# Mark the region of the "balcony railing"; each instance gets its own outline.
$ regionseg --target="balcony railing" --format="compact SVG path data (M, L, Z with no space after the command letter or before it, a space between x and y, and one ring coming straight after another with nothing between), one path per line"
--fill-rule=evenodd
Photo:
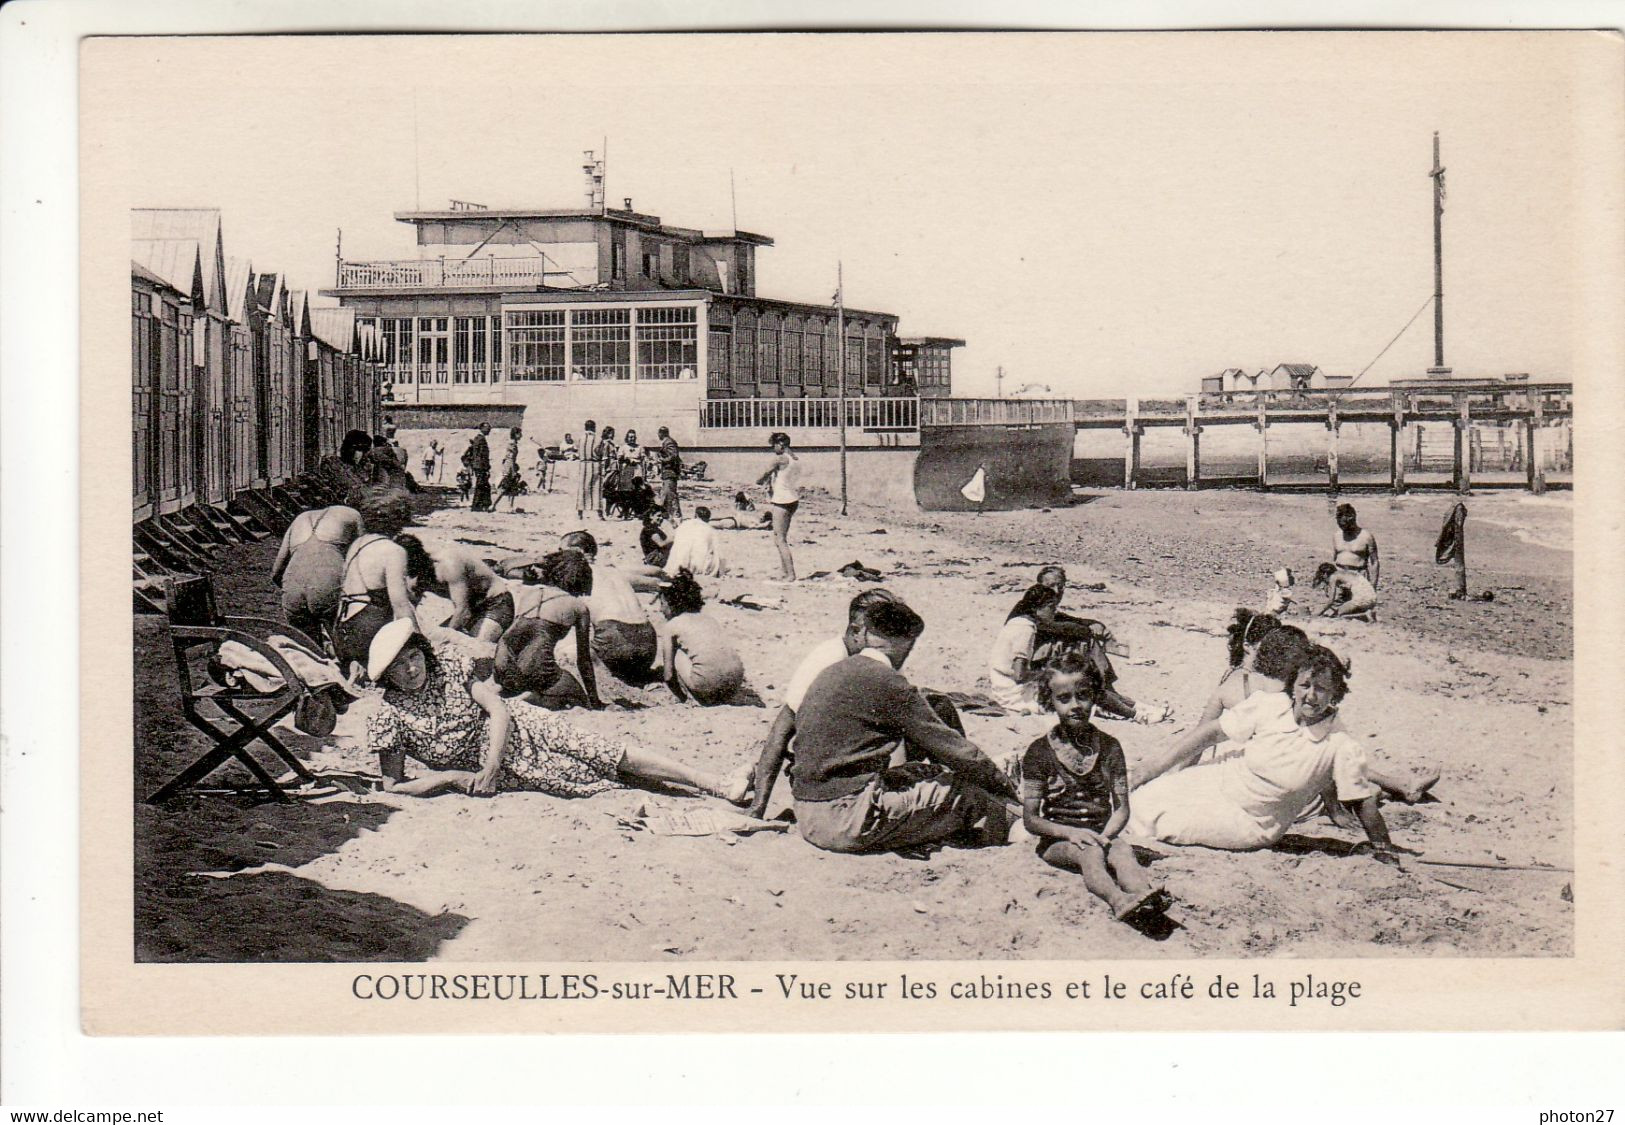
M1050 400L966 398L930 398L922 400L921 419L922 424L941 426L968 425L1024 425L1071 422L1074 418L1074 402L1069 399Z
M505 258L493 257L455 259L443 258L395 261L339 262L337 289L375 288L404 289L455 287L533 286L542 284L551 278L564 284L579 284L570 272L558 268L548 269L548 258L538 256Z
M700 425L705 429L839 429L841 399L833 398L775 399L710 399L703 403ZM846 400L846 421L849 428L873 432L890 431L914 431L918 429L921 399L909 398L850 398Z

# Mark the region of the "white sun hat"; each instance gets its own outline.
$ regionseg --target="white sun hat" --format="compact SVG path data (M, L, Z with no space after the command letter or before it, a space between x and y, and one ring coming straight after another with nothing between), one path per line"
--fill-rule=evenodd
M373 682L377 683L411 638L418 634L411 618L398 618L383 627L376 633L369 646L367 676Z

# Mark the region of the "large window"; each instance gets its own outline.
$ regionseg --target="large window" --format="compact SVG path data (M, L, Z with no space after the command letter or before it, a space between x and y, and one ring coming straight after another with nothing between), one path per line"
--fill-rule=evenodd
M483 383L487 381L487 358L488 352L487 319L484 315L471 317L456 317L454 321L453 384Z
M420 382L443 384L448 382L449 370L449 317L418 317L417 322L417 350Z
M781 367L784 383L799 386L802 380L802 342L801 321L797 318L786 318L782 338L781 350L782 362Z
M692 378L697 372L697 316L694 307L657 307L637 309L637 378L661 380Z
M884 346L884 335L879 327L871 326L866 333L864 367L864 381L867 386L880 386L884 379L887 352Z
M565 312L561 310L522 310L507 313L506 322L508 377L514 381L540 381L563 382L566 374L565 345Z
M737 384L745 384L754 383L756 376L756 328L754 317L747 312L741 314L736 321L734 332L734 379Z
M809 321L803 334L803 368L805 383L812 385L821 384L821 365L822 331L816 322Z
M779 329L777 320L764 318L760 323L758 330L759 380L765 382L778 382L780 377L779 362Z
M413 359L413 319L408 317L396 318L384 318L382 322L384 362L390 371L391 377L396 383L412 383L414 374Z
M729 328L713 325L709 327L707 360L708 384L711 388L725 390L730 386L732 366L731 355L733 346L732 333Z
M858 329L849 328L846 339L846 372L848 390L853 389L855 382L862 378L863 370L864 344Z
M599 381L627 380L631 378L631 311L627 309L572 310L570 317L571 366L576 377L584 380Z

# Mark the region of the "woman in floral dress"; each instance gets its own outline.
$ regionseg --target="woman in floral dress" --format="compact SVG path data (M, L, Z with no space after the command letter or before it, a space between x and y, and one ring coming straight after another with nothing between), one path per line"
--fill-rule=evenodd
M416 797L457 789L477 796L516 790L540 792L563 797L584 797L639 781L678 784L742 805L748 796L749 764L728 775L692 769L658 752L627 745L578 728L558 714L502 697L491 676L490 647L450 630L434 629L428 638L403 619L385 627L374 640L368 657L371 678L385 687L381 708L367 722L367 748L378 753L386 790ZM408 780L404 763L409 756L430 770Z

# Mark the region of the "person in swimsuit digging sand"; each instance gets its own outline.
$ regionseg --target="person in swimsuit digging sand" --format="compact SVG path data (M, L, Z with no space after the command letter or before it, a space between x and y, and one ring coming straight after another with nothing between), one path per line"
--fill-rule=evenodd
M417 627L415 608L419 587L434 581L434 564L414 538L411 550L394 539L411 517L405 500L395 494L372 498L360 509L365 532L351 543L345 559L339 603L332 628L334 650L341 669L348 670L353 663L365 667L372 638L392 620L409 620Z
M281 542L273 567L271 581L282 589L281 606L288 622L319 642L330 629L338 606L344 570L345 552L362 530L361 514L355 508L338 505L299 513L290 524Z
M482 642L494 644L515 619L515 603L506 581L470 550L458 544L443 544L428 550L435 569L434 591L448 596L454 610L445 626L474 637Z
M537 567L539 580L536 599L503 634L496 649L495 680L505 694L519 696L535 706L551 710L578 708L601 710L605 706L598 695L591 649L592 617L585 598L593 590L594 572L585 557L577 551L560 550L546 556ZM573 633L576 639L576 666L580 681L557 663L555 651L560 641Z

